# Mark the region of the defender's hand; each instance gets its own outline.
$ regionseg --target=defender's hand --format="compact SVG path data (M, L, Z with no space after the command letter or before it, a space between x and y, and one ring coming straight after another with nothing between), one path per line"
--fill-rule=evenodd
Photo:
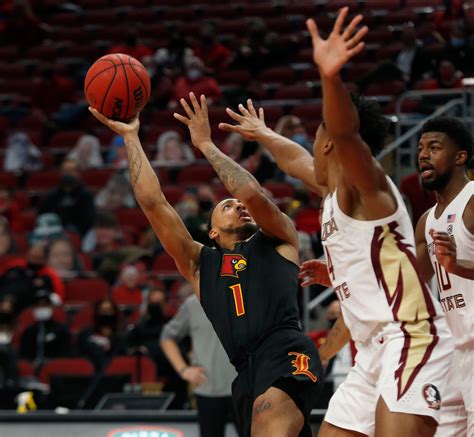
M303 280L301 284L303 286L307 286L315 284L320 284L331 288L331 283L327 269L327 265L324 261L313 259L314 260L305 261L300 267L299 278Z
M456 267L457 255L457 251L456 244L453 238L449 236L446 232L437 232L433 230L430 230L430 234L434 241L435 245L435 252L436 258L439 264L449 273L455 273Z
M220 123L219 128L228 132L237 132L245 138L249 140L258 140L259 135L267 128L264 118L264 112L263 108L259 108L258 115L251 99L247 99L247 109L244 105L239 104L240 115L229 108L225 109L228 115L239 124L237 125L233 125L225 123Z
M124 137L128 135L138 135L140 125L139 118L139 113L130 123L125 123L109 119L102 114L94 108L88 107L89 111L93 114L94 117L117 134Z
M207 144L211 143L211 130L208 117L208 111L206 99L204 95L200 95L200 104L193 93L192 91L189 95L190 100L193 108L191 108L184 98L179 101L188 117L182 115L177 113L173 114L175 118L187 126L190 132L193 145L199 149Z
M353 57L363 50L364 46L362 40L368 30L367 26L363 27L356 32L356 28L363 18L360 14L353 19L343 32L344 21L347 16L349 8L344 6L339 13L332 31L327 40L322 39L320 35L315 21L312 19L306 20L307 28L312 38L313 50L313 57L314 61L318 66L321 74L327 77L331 77L337 75L344 65Z

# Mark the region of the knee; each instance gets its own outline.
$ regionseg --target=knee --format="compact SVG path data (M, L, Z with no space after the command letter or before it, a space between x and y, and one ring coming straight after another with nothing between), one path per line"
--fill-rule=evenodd
M252 437L265 437L269 436L276 437L297 437L304 424L304 420L302 415L298 410L297 414L291 414L291 412L286 411L268 400L263 399L262 401L254 405L252 416Z

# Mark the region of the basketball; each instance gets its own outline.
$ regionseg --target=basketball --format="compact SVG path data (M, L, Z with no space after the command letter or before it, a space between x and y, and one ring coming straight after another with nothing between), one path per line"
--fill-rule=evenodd
M114 120L128 122L145 106L150 96L150 79L145 68L137 59L124 54L114 53L102 57L93 63L86 75L84 83L84 91L89 105L96 109L105 116Z

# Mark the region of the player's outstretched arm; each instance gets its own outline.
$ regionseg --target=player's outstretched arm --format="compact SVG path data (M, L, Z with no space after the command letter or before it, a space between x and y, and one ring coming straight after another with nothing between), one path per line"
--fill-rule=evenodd
M319 348L319 354L322 362L327 365L327 362L332 358L349 342L351 338L350 333L347 327L344 322L343 316L341 314L331 329L329 333L325 343Z
M257 112L251 99L247 99L247 107L241 104L238 106L240 114L228 108L226 111L231 118L239 124L235 125L224 123L220 123L219 128L228 132L237 132L248 140L257 141L261 144L268 150L275 160L279 168L286 174L300 180L312 191L321 196L323 195L323 190L315 181L313 157L305 148L290 139L276 133L266 125L264 115L264 108L259 108Z
M209 123L207 105L205 96L201 95L199 103L193 93L190 93L191 108L184 98L180 100L181 104L187 116L174 113L175 118L187 125L190 131L192 143L201 151L214 169L230 194L242 202L263 232L282 241L290 244L294 247L298 248L298 239L295 227L291 219L280 211L276 205L269 199L258 182L250 173L219 150L211 140L211 131Z
M341 78L340 71L347 62L363 50L364 46L362 40L369 29L365 26L356 30L363 18L361 14L357 16L343 30L344 21L348 13L348 8L344 7L340 12L335 22L332 32L326 40L320 37L315 20L307 20L307 27L312 39L313 49L313 58L320 72L323 96L323 116L326 129L335 146L338 159L345 169L345 174L350 176L351 183L361 192L374 190L378 188L380 178L370 150L359 134L359 119L357 111L347 90Z
M196 286L195 276L202 244L194 241L179 216L166 199L162 191L159 180L143 150L139 137L139 121L138 116L128 124L110 120L92 108L88 108L97 119L116 133L124 137L128 158L130 180L136 199L149 221L168 254L172 256L181 274Z
M429 282L432 278L434 274L434 271L431 263L426 240L425 235L425 231L426 221L429 210L420 217L416 226L415 233L415 239L417 260L418 270L422 277L425 282Z

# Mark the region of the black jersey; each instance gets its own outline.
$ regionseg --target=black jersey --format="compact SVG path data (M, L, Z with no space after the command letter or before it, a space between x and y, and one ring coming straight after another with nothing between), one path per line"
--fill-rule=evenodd
M280 255L276 248L280 243L258 231L249 239L236 245L233 251L220 248L214 249L203 247L200 256L200 291L201 303L232 363L238 367L238 362L242 356L249 352L269 333L282 327L292 327L299 330L297 298L298 280L298 266Z

